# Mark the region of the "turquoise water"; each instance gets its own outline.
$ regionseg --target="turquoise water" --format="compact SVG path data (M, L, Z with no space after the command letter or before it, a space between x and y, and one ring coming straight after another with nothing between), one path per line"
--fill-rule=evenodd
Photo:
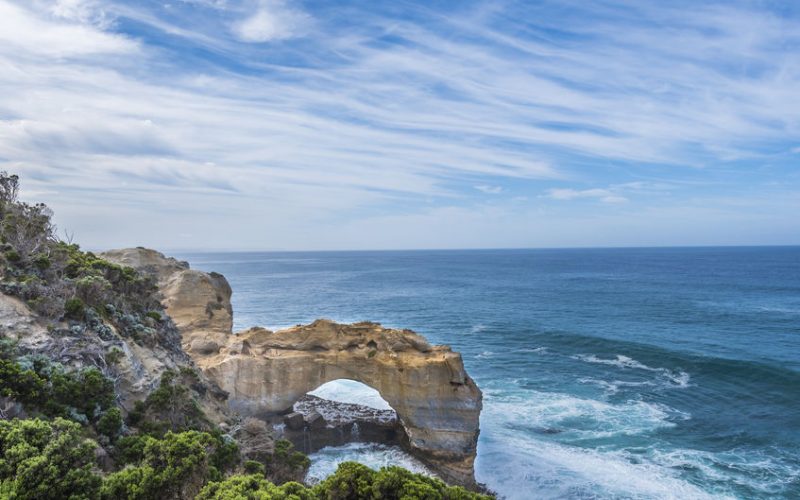
M196 268L224 273L233 287L236 329L257 325L278 328L325 317L344 322L374 320L389 326L412 328L436 343L446 343L462 353L468 371L485 393L476 471L478 479L508 498L800 498L800 247L767 248L717 248L375 252L190 254L183 256Z

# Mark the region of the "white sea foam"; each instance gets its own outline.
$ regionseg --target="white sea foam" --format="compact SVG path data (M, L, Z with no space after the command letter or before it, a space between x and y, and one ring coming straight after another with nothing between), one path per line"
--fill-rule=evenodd
M644 364L630 357L618 354L615 358L601 358L594 355L579 354L571 357L584 362L614 366L623 369L635 369L657 373L666 381L669 386L676 388L685 388L690 386L690 376L687 372L670 370L666 368L652 367Z
M651 387L657 385L653 382L649 381L633 382L616 380L612 381L608 381L592 378L581 378L577 381L584 384L591 384L596 385L603 389L609 396L618 393L621 387Z
M334 472L340 463L347 461L356 461L374 469L378 469L385 466L394 465L400 466L417 473L435 476L433 472L421 462L405 452L400 447L369 443L350 443L346 445L335 447L326 447L310 455L311 465L305 479L309 484L315 484Z
M526 352L540 354L545 354L549 353L549 351L547 347L541 346L543 347L531 348L526 348L520 349L520 352Z
M503 498L510 500L527 500L531 498L610 498L687 499L726 498L721 492L709 493L679 477L679 472L650 462L638 462L628 454L622 451L611 452L580 448L536 439L521 439L517 436L508 435L500 442L483 445L477 461L477 480L490 483Z
M541 434L553 434L558 433L569 439L592 439L626 435L636 435L646 433L661 428L673 427L676 421L688 419L688 415L661 404L632 400L616 404L559 393L540 392L527 390L502 393L489 389L483 390L487 397L483 413L489 412L499 418L496 422L506 427Z
M495 354L491 351L489 351L487 350L480 353L475 356L476 358L480 358L480 359L484 358L488 358L493 356Z
M471 333L478 333L486 330L488 326L481 324L476 324L471 327L470 332Z
M778 456L767 456L761 451L752 450L730 451L713 453L699 450L683 449L666 450L652 449L649 454L652 461L660 465L682 471L694 469L700 471L709 483L714 483L721 489L735 485L757 491L763 496L780 496L785 493L784 488L790 487L800 479L800 471L788 460Z
M800 314L800 308L783 307L771 306L762 306L757 309L762 312L786 314L792 315L796 315Z
M582 440L627 435L643 434L674 425L673 420L688 417L666 406L638 401L629 401L618 404L579 398L567 394L530 391L499 391L485 390L486 396L482 423L489 432L483 433L476 468L479 481L488 482L503 497L511 500L535 498L602 497L674 499L721 498L704 491L680 477L680 471L620 450L583 448L579 444ZM534 432L519 432L525 427ZM537 428L546 432L536 432Z

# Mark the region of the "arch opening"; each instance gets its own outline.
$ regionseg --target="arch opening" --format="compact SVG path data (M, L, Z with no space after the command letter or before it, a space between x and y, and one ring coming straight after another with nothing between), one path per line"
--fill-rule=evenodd
M380 394L377 390L361 382L349 379L337 379L323 384L313 390L308 392L307 395L318 397L322 399L348 404L353 404L379 410L390 410L394 411L390 405Z
M358 443L385 446L388 452L382 455L402 454L400 447L407 442L406 435L397 413L377 390L361 382L350 379L335 379L324 383L301 396L284 415L277 427L280 436L291 441L296 448L308 454L312 454L325 448L346 446Z

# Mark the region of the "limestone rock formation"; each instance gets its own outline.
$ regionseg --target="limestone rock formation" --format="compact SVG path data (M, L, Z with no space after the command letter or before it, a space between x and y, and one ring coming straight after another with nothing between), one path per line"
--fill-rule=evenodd
M149 250L138 248L108 252L102 256L111 261L135 266L156 276L163 296L163 303L181 332L183 346L199 367L229 395L229 406L244 416L261 416L287 411L304 395L327 382L338 379L356 380L376 389L395 410L406 435L409 449L436 469L445 479L467 485L474 485L473 465L476 449L482 400L481 392L465 371L461 356L446 346L432 346L421 336L409 330L388 329L368 322L345 325L325 320L274 332L261 328L253 328L234 335L232 331L231 289L223 275L190 270L187 265Z
M167 312L175 323L182 335L182 344L185 351L205 355L214 353L225 343L232 330L231 288L224 276L217 273L208 273L190 269L188 263L167 257L153 250L142 248L134 248L108 251L101 254L102 258L118 264L130 266L155 277L163 298L162 302Z
M229 394L229 404L240 413L257 415L284 411L306 393L327 382L338 379L356 380L376 389L395 410L407 435L410 448L440 471L448 479L464 484L472 483L481 404L481 392L464 370L461 356L445 346L430 346L424 338L408 330L386 329L375 323L339 324L324 319L311 324L274 332L259 328L242 331L215 355L194 357L197 364Z

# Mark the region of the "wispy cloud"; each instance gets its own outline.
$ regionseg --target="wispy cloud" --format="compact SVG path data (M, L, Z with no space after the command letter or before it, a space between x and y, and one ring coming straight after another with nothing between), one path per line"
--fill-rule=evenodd
M484 185L477 185L473 187L478 190L484 193L489 194L499 194L503 192L503 188L500 186L487 185L483 184Z
M605 203L624 203L629 201L626 197L622 196L615 192L607 189L596 189L578 190L566 188L556 188L549 191L548 196L553 199L558 200L571 200L583 198L593 198Z
M288 4L286 0L261 0L252 14L234 25L234 31L239 39L246 42L267 42L279 40L284 40L304 35L310 29L312 22L311 16L298 8Z
M286 0L185 0L168 3L107 0L0 1L0 157L4 168L20 171L34 190L60 192L50 203L61 204L69 225L98 207L129 203L143 220L155 213L179 226L186 223L178 208L214 205L231 217L245 219L255 210L268 215L258 219L266 245L271 234L302 244L285 219L307 227L384 214L388 217L416 217L419 211L465 210L469 190L561 206L558 201L584 199L632 207L645 198L633 185L653 176L732 187L750 183L750 175L781 177L787 172L781 156L796 147L800 133L800 50L799 18L743 3L547 2L463 3L445 12L423 3L302 2ZM89 240L101 245L109 237L85 222ZM230 228L232 241L250 231L244 222ZM202 230L183 231L201 239Z

